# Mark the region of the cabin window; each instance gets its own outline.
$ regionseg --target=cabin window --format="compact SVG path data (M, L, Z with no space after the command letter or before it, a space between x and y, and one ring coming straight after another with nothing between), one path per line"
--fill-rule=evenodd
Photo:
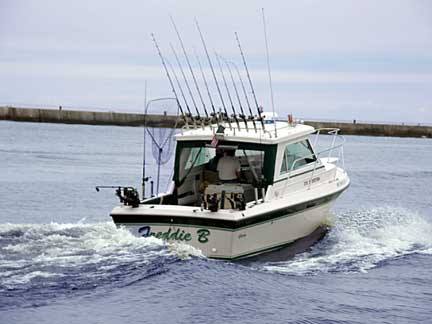
M180 177L183 177L187 171L194 167L206 164L215 156L215 151L213 148L203 147L187 147L182 150L180 157Z
M280 174L284 174L290 171L298 169L308 164L316 161L317 159L308 140L304 140L296 143L290 144L285 147L281 169Z

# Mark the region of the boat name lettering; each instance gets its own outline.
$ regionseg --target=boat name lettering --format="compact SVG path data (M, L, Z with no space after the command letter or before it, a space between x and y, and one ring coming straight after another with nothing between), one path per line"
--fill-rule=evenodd
M208 238L209 234L210 236L210 231L206 229L201 229L197 230L198 237L198 241L201 243L207 243L209 239Z
M162 239L167 241L171 240L176 241L183 241L187 242L192 240L193 236L192 234L183 230L179 228L175 230L170 227L167 231L163 231L155 232L152 231L150 226L143 226L138 229L138 233L144 237L148 237L152 236L156 238ZM206 229L198 229L196 233L197 233L197 240L201 243L208 243L208 236L210 235L210 231Z

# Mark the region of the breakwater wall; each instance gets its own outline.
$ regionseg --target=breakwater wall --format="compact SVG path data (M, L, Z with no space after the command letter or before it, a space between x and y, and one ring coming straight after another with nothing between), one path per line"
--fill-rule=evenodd
M0 120L4 120L30 122L55 123L76 124L99 125L135 126L140 126L144 125L144 114L129 113L107 112L84 111L78 110L52 109L27 108L9 107L0 107ZM146 121L148 125L156 127L172 127L175 116L157 115L146 115Z
M325 122L313 121L304 121L305 124L313 126L315 128L339 128L341 134L348 135L378 136L399 137L403 137L432 138L432 126L401 125L393 124L360 123Z
M100 125L135 126L142 126L144 123L144 115L131 113L103 112L56 109L21 108L15 107L0 107L0 120L53 123ZM310 121L303 122L316 128L340 128L341 134L350 135L383 136L398 137L421 137L432 138L432 126L399 125L393 124L359 123ZM172 127L176 118L177 117L164 115L147 115L145 118L149 126L154 127ZM183 125L180 121L178 126Z

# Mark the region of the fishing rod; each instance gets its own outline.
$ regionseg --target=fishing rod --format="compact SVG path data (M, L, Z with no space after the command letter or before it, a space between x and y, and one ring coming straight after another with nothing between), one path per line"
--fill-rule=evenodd
M254 99L258 113L261 123L263 131L265 130L264 122L261 114L261 110L258 105L257 99L255 93L252 83L249 73L244 55L242 50L237 32L235 32L236 39L240 50L241 55L247 75L251 89Z
M229 72L233 87L235 91L236 96L238 101L241 113L239 116L244 121L246 129L247 132L248 130L248 126L247 121L242 105L241 101L233 75L228 61L222 57L221 57L223 60Z
M204 101L200 90L194 73L189 60L187 53L185 49L184 44L176 25L172 16L170 16L172 24L176 32L177 36L182 48L183 52L185 58L191 74L193 80L195 85L196 90L198 94L204 110L207 120L209 117L209 115Z
M255 132L257 132L257 129L254 117L252 111L251 107L246 90L239 70L236 64L232 62L229 62L235 69L237 73L243 91L250 115L249 118L250 119L252 120Z
M224 75L219 55L216 52L215 54L222 77L227 93L232 109L233 113L232 118L233 116L235 120L239 131L241 130L240 125L238 120L236 111L234 107L234 106L229 89Z
M167 61L167 63L169 66L179 89L184 102L189 114L191 117L194 124L194 128L196 128L196 124L195 119L192 118L192 115L190 111L189 105L187 101L186 97L182 88L179 80L175 71L173 67L169 61Z
M215 118L218 125L219 125L219 119L216 112L213 100L211 96L206 78L200 61L199 57L195 51L195 53L196 59L198 63L201 73L203 81L205 85L209 99L212 108L212 112L211 115Z
M226 115L230 130L232 130L232 126L227 111L222 95L213 67L212 63L211 62L210 56L208 52L207 47L197 20L195 19L196 26L200 35L201 40L208 60L209 65L211 69L214 80L218 91L225 114Z
M173 53L177 62L178 66L184 80L185 84L187 88L197 114L197 119L202 123L201 117L193 95L190 87L185 74L181 65L181 63L177 54L174 48L170 42L170 46Z
M169 73L162 54L155 37L153 33L151 33L151 36L157 50L168 79L173 93L174 95L179 109L185 122L186 127L189 128L187 117L184 112L179 100L173 83L171 77ZM193 118L190 113L189 108L188 110L189 114L193 121Z

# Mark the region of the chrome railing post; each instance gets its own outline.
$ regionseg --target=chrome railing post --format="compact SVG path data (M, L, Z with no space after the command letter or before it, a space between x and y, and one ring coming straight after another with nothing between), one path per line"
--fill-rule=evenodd
M315 130L317 131L313 146L314 146L315 148L318 143L318 141L320 133L320 129Z
M331 145L328 157L329 159L331 156L331 154L334 147L336 138L338 131L337 129L334 130L329 132L329 134L333 134L332 144Z

